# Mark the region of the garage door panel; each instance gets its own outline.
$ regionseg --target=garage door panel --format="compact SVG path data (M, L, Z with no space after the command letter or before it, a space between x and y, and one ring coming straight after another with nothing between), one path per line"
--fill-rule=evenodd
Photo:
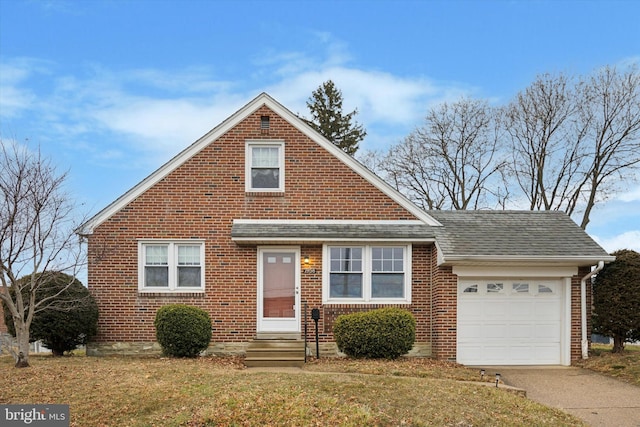
M511 365L560 364L563 304L562 281L541 281L521 279L511 280L502 278L498 280L474 281L481 284L477 293L461 293L465 286L469 286L470 281L461 280L459 287L458 312L458 351L457 355L459 363L483 365ZM504 283L504 292L486 292L488 283ZM523 291L523 286L513 288L513 283L528 283L528 291Z
M484 301L476 299L474 300L465 300L465 310L467 310L465 317L465 322L472 322L481 320L483 318L484 308L483 310Z
M556 341L560 342L560 331L557 323L549 322L551 323L539 323L535 325L534 332L532 336L539 341L550 341L554 342Z
M482 333L483 329L482 325L475 323L471 324L463 324L458 326L458 332L461 336L468 337L482 337ZM466 342L472 342L472 339L467 338Z
M500 338L504 337L507 332L507 326L503 323L484 323L484 327L480 326L481 336L487 339L491 339Z
M509 363L517 364L521 364L527 362L531 359L533 349L533 345L511 345L509 351L510 349L509 356Z
M560 303L559 299L554 299L550 300L546 300L540 301L541 300L536 301L535 309L534 314L535 312L536 317L542 317L550 319L559 320L561 312L560 311Z
M509 308L507 304L503 301L484 301L483 308L483 315L485 319L497 319L501 320L507 318L509 313Z
M499 364L503 363L505 356L509 350L506 345L498 344L489 344L484 346L482 354L484 359L485 360Z
M560 350L560 345L558 342L556 345L546 344L548 345L542 344L536 345L534 351L536 360L538 360L540 364L558 364L557 355Z
M509 325L508 331L509 331L508 335L504 336L505 338L509 338L513 340L525 340L530 339L532 335L535 327L531 324L516 324L518 323Z
M531 301L525 301L519 300L513 301L513 299L519 299L523 298L519 295L510 300L505 302L509 307L509 313L511 319L529 319L533 316L534 312L534 303Z

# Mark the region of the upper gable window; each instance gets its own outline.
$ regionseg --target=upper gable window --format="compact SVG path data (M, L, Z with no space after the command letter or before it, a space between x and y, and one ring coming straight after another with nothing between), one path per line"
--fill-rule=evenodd
M280 192L284 191L284 141L248 141L246 147L246 192Z

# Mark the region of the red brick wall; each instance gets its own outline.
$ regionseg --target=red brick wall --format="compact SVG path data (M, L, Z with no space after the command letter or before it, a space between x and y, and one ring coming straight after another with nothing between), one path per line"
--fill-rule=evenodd
M415 219L412 215L266 107L262 107L185 163L98 227L89 238L89 275L88 286L100 306L98 342L139 342L155 340L153 321L158 307L170 303L184 303L205 308L213 317L213 342L244 342L256 335L256 246L238 246L231 240L230 233L233 219L259 219L336 220L340 219L385 220ZM147 238L183 239L188 238L205 239L205 273L206 293L176 296L138 293L137 240ZM285 194L245 194L245 139L271 139L285 140ZM321 246L302 246L302 254L310 256L317 274L302 274L302 298L312 308L321 305ZM414 259L424 263L424 267L416 266L413 274L415 303L412 307L416 314L428 312L428 289L416 290L428 283L430 248L414 248ZM260 129L260 118L263 114L270 116L270 130L266 135ZM426 335L429 321L421 320L419 326L421 337ZM323 339L330 340L328 333Z
M452 273L452 267L437 267L437 250L434 248L431 260L433 272L433 333L432 337L433 353L436 358L454 361L456 360L457 353L456 349L457 345L457 276Z
M571 281L571 363L582 358L581 342L582 338L581 329L581 279L590 272L590 267L581 267L578 271L578 275L573 277ZM591 328L592 288L589 279L586 285L587 305L586 303L587 319L587 340L591 343Z

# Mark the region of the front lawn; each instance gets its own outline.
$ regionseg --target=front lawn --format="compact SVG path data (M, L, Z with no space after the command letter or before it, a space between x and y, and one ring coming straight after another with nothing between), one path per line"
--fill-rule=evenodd
M340 369L340 361L323 361L306 365L312 372L275 372L244 369L241 358L204 358L183 360L158 358L31 357L31 368L13 369L13 359L0 356L0 404L21 403L52 403L70 404L72 426L278 426L282 425L309 426L318 425L365 426L369 425L454 426L532 425L569 426L583 425L579 420L559 410L548 408L519 396L494 387L471 384L437 377L475 377L476 372L450 364L444 369L442 364L413 361L383 362L346 361ZM377 375L349 374L337 372L337 371L370 372Z
M625 351L621 354L612 354L612 345L593 344L588 360L580 361L575 365L602 373L625 381L635 385L640 386L640 345L625 345Z

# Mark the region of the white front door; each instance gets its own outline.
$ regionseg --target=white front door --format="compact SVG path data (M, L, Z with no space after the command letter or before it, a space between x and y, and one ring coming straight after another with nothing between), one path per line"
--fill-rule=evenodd
M258 311L257 326L258 332L300 332L300 247L267 247L258 249Z

